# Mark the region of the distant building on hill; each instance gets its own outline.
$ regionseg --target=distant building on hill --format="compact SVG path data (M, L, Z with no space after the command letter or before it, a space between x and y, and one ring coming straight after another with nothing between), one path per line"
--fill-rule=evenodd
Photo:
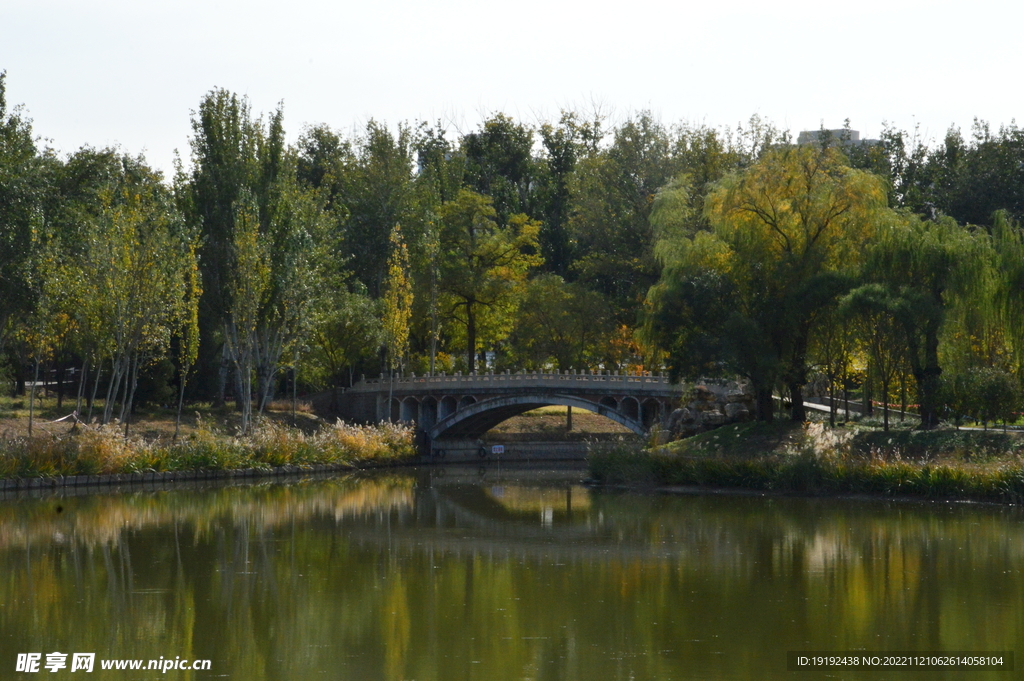
M880 142L876 139L860 139L860 131L845 129L802 131L798 134L797 141L797 145L816 144L820 144L823 138L827 138L833 143L840 144L844 146L851 146L874 145Z

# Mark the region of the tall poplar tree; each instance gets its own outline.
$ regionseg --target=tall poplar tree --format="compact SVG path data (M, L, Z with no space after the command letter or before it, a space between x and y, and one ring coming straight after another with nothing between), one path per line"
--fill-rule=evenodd
M389 239L391 250L387 265L387 275L384 286L383 334L389 372L389 411L395 372L403 367L409 345L410 322L413 302L413 293L409 270L409 255L399 225L395 225Z

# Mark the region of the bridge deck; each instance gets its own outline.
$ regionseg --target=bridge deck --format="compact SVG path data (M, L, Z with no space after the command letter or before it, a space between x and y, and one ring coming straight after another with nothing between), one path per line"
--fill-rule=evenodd
M363 380L348 390L358 392L377 392L390 389L394 394L461 392L514 392L537 389L565 391L575 393L586 391L616 392L657 396L671 396L678 392L678 386L673 386L666 375L623 375L607 372L588 374L565 373L493 373L464 375L396 376L393 381L383 375L378 379Z

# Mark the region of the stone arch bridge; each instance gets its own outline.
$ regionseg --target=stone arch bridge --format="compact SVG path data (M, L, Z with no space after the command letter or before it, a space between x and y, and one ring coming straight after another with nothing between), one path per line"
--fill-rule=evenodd
M621 424L638 434L645 435L652 426L665 420L679 400L679 387L672 385L666 375L633 375L597 371L588 373L479 373L446 375L394 377L391 381L383 373L379 379L360 381L342 395L342 415L347 419L364 422L389 420L415 423L434 448L438 442L475 440L503 421L536 408L549 405L565 405L595 412Z

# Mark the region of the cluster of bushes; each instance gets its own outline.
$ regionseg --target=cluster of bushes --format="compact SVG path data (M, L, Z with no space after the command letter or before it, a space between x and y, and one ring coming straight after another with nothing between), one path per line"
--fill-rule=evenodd
M136 439L125 439L117 427L102 427L54 438L19 439L4 443L0 452L0 479L41 476L45 477L190 470L263 469L286 465L345 464L355 465L369 461L397 461L410 458L416 454L412 429L404 425L384 423L372 426L356 426L339 421L309 436L296 429L264 422L248 437L228 437L200 428L196 434L172 444L164 444Z
M967 419L987 426L988 423L1014 423L1019 416L1021 389L1016 377L1010 373L995 367L982 367L971 369L958 373L943 381L943 400L946 410L945 418L959 426Z

